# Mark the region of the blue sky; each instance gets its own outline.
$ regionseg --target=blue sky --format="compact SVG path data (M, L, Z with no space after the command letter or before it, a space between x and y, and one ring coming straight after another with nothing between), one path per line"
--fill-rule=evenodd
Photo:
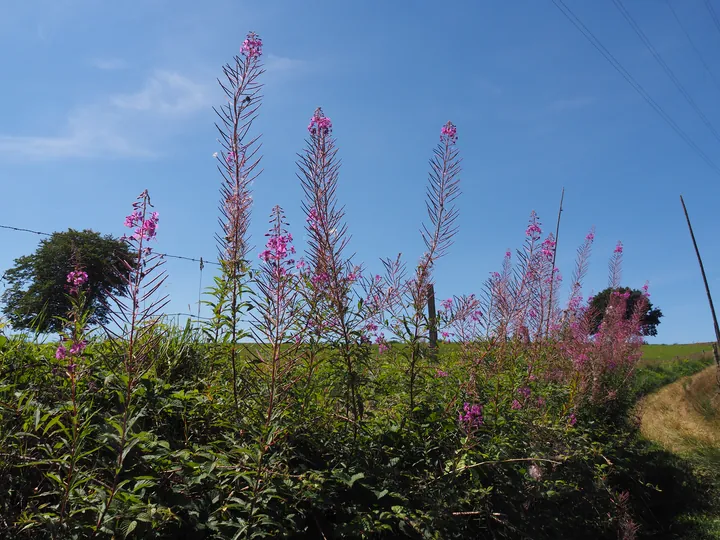
M478 292L489 272L499 268L505 249L521 246L529 212L536 209L548 230L553 229L561 187L567 189L557 264L569 282L575 250L591 226L596 226L596 241L585 293L607 286L607 261L617 240L625 242L624 282L637 288L649 279L653 301L665 312L656 343L713 340L709 311L678 197L685 195L712 287L720 296L720 253L714 250L719 223L720 177L682 141L548 0L453 2L444 7L429 1L349 2L135 0L119 3L84 0L36 0L6 3L0 23L2 84L0 95L0 176L4 197L0 224L47 231L86 228L119 235L133 199L147 187L161 217L157 249L184 256L214 258L219 180L212 154L218 149L211 106L223 103L216 81L222 65L236 53L248 30L257 31L265 41L265 99L257 129L263 133L263 173L254 186L253 243L260 246L271 207L284 206L296 237L302 245L301 189L295 174L296 153L302 149L308 119L318 105L332 118L342 160L339 196L346 205L352 249L370 271L380 270L379 258L402 252L411 263L421 255L420 227L428 161L442 125L449 119L457 125L463 164L460 230L450 254L437 264L437 296ZM692 110L611 2L567 0L568 5L711 159L720 164L720 143ZM720 89L704 68L664 1L626 0L627 8L712 124L720 127ZM702 2L672 2L713 72L720 81L719 34ZM167 290L172 299L168 312L196 310L200 277L197 264L169 259ZM0 270L36 247L38 236L1 230ZM203 286L210 285L210 272L205 268Z

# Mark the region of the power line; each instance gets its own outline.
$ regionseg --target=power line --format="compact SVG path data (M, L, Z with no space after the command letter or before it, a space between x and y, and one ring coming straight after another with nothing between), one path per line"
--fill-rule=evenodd
M632 76L573 12L562 0L551 0L553 3L563 14L603 56L614 68L671 128L675 131L678 136L706 162L716 173L720 175L720 168L715 163L669 115L665 111Z
M665 0L675 20L682 31L685 35L706 71L711 77L716 87L720 90L720 83L705 60L703 55L695 44L689 33L681 22L674 8L673 8L671 0Z
M703 122L708 128L720 143L720 135L689 93L680 82L672 70L667 64L652 44L646 34L644 33L635 20L625 7L622 0L613 0L614 4L638 36L673 83Z
M719 33L720 33L720 21L717 14L714 9L710 1L711 0L705 0L705 5L707 9L710 14L714 24Z
M172 258L200 263L201 265L208 264L219 266L221 266L221 264L217 262L205 259L202 257L198 258L176 255L166 253L154 252L158 255L164 257ZM26 232L38 235L47 236L51 236L51 233L16 227L5 225L0 225L0 228L20 232Z

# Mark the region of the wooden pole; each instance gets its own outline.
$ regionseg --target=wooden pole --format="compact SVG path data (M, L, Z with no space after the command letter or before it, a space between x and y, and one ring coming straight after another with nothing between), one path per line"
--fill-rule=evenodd
M550 324L552 316L552 307L553 297L554 279L556 260L559 233L561 218L561 214L563 210L564 192L564 186L562 189L560 202L556 226L556 231L554 240L555 242L555 247L553 251L551 278L549 297L548 317L547 321L546 336L549 336L550 330Z
M429 336L430 346L434 355L437 350L438 344L437 319L434 286L433 284L429 284L427 289L428 301L429 331Z
M718 371L716 378L719 386L720 384L720 353L719 349L720 341L720 327L717 318L703 263L701 257L694 234L687 209L681 194L680 196L681 202L687 222L691 237L698 261L706 292L713 320L716 341L713 345L713 351Z

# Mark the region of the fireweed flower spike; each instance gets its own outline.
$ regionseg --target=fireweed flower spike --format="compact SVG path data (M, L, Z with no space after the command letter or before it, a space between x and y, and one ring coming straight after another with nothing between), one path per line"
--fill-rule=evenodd
M233 394L236 410L239 405L237 390L237 342L242 331L239 327L241 315L245 305L241 300L248 274L248 255L251 249L248 232L252 203L251 186L260 173L259 135L250 134L262 102L262 85L257 81L264 72L261 61L263 43L258 34L250 31L240 48L240 54L222 68L224 76L219 82L228 102L215 110L218 120L216 124L222 149L217 159L218 169L222 178L220 193L220 233L216 235L222 274L212 292L216 299L213 319L210 323L210 332L216 340L227 336L231 345L230 353L233 376ZM226 336L219 336L222 331Z
M116 303L110 315L114 328L107 325L103 327L108 337L107 341L122 361L119 368L123 374L122 386L117 390L123 394L121 410L113 419L120 427L115 447L117 454L115 470L111 481L104 490L102 511L98 513L95 525L96 529L106 525L107 513L118 492L123 489L119 479L123 472L127 446L134 440L133 426L129 421L135 411L135 393L140 379L152 368L153 352L164 335L158 328L160 319L159 315L168 302L168 296L154 298L156 292L162 288L166 277L161 267L164 263L162 257L149 251L147 244L156 239L160 214L152 210L149 193L145 189L133 204L133 211L125 220L125 226L134 230L134 234L124 238L134 256L134 264L125 263L128 274L124 278L127 300L110 295L110 299Z
M357 435L357 420L361 418L363 405L359 389L365 370L364 359L370 354L364 327L367 321L362 307L356 307L354 284L361 271L345 253L350 238L344 221L345 213L336 196L340 166L335 139L332 135L334 125L321 108L317 108L311 117L307 128L309 136L304 150L299 156L298 169L304 195L302 206L306 217L307 249L305 258L308 276L305 300L308 310L307 317L315 330L310 337L313 342L326 341L338 349L337 362L333 362L333 369L340 373L344 382L342 400L352 424L353 434ZM378 343L379 349L383 349L383 343ZM357 350L364 351L358 355Z

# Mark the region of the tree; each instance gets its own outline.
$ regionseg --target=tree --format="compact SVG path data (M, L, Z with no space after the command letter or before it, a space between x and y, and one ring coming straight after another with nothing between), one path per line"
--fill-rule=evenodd
M108 235L103 236L99 233L90 230L78 231L71 229L65 232L57 232L41 241L35 253L15 259L15 266L7 271L5 276L8 286L2 296L2 310L15 329L33 329L40 332L58 332L62 326L56 317L65 316L70 306L67 278L68 273L78 266L88 274L89 278L86 288L88 305L93 311L89 323L107 323L109 308L104 301L108 294L121 297L125 294L125 282L122 277L128 275L128 267L134 259L125 242Z
M631 293L627 303L625 318L629 319L633 312L638 301L643 295L642 291L626 287L624 288L607 288L595 296L590 305L589 314L591 318L591 322L592 334L596 333L604 317L612 291L613 292L626 293ZM654 307L648 299L647 310L642 319L642 334L645 336L657 336L657 327L660 323L660 319L663 315L660 309Z

